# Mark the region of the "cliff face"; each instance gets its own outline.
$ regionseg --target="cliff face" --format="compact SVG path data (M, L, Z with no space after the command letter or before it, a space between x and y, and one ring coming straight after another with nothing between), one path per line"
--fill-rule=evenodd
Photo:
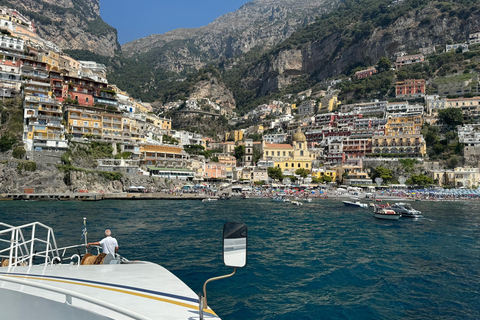
M253 65L242 80L244 87L249 88L260 88L259 92L263 95L273 91L278 91L292 84L300 77L313 77L317 82L329 77L337 75L349 70L352 65L375 65L379 58L383 56L393 58L393 54L398 51L415 52L424 47L441 46L443 51L446 43L465 42L468 34L480 31L480 11L478 10L470 14L467 19L454 15L444 13L432 3L421 9L401 17L387 26L374 28L364 37L345 45L351 38L352 33L348 28L311 41L296 45L292 48L281 49L264 59Z
M49 40L58 45L63 49L87 50L103 56L113 56L116 51L121 50L117 40L117 31L102 20L99 13L99 0L3 0L2 4L11 8L15 8L33 21L40 37Z
M235 100L231 91L226 87L224 83L220 82L216 77L213 77L209 80L203 80L196 83L191 92L189 98L192 99L198 99L207 98L219 105L232 108L235 108Z
M202 67L207 63L217 59L234 57L247 52L254 48L265 49L273 46L287 38L296 30L314 21L316 17L331 9L336 0L255 0L247 3L234 12L226 14L218 18L208 25L197 29L178 29L162 34L156 34L127 43L122 46L122 51L126 56L131 56L149 52L149 57L155 65L171 71L180 72L185 70L198 69Z

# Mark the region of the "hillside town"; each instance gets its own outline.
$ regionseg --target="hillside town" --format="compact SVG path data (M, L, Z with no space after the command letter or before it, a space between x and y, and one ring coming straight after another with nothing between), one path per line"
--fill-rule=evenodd
M267 104L263 104L243 115L237 114L234 107L203 98L165 103L158 111L149 103L136 100L116 85L108 82L106 65L91 61L80 61L72 58L54 43L37 36L34 23L12 8L0 7L0 44L2 58L0 62L0 93L2 100L21 97L23 104L23 132L22 139L25 159L62 165L62 154L68 151L72 143L81 144L104 143L113 146L113 157L96 159L97 170L132 175L140 174L185 182L240 182L260 184L285 183L335 183L348 186L366 186L376 184L366 167L377 167L382 163L393 163L403 159L412 159L430 169L424 173L438 186L472 187L480 185L478 162L480 153L480 130L475 123L480 111L480 96L473 95L478 92L478 75L474 73L458 73L434 79L408 79L395 82L395 101L379 100L345 103L339 100L337 85L350 79L332 79L325 90L286 94L284 101L301 101L297 103L274 100ZM435 161L430 161L422 127L442 125L438 113L449 108L459 109L469 124L456 127L459 143L464 144L465 165L446 168ZM172 119L161 114L181 107L189 112L214 117L225 116L232 126L247 122L256 124L227 132L221 136L205 136L198 133L173 129ZM408 65L425 63L425 57L436 52L434 48L423 48L419 54L397 53L390 69L399 70ZM468 52L469 47L480 44L480 32L468 35L466 43L446 44L444 50ZM373 66L354 72L355 79L367 79L379 71ZM433 92L426 87L430 85L435 88Z

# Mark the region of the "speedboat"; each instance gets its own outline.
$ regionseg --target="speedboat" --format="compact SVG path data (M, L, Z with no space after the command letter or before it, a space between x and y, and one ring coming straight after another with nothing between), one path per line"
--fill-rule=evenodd
M366 208L369 206L367 204L359 202L360 201L343 201L343 204L347 206L353 206L357 207Z
M301 202L297 201L291 201L291 204L299 206L303 205Z
M205 202L216 201L219 199L213 198L204 198L206 199L202 199L202 202Z
M419 211L415 209L408 203L396 203L390 207L397 213L401 213L402 217L414 218L417 218L422 217L422 213Z
M402 215L398 213L397 213L387 205L375 205L374 210L374 217L378 219L394 220L398 220Z
M86 252L85 244L76 245L62 248L58 247L52 228L38 222L31 223L16 227L0 222L0 307L8 312L9 319L109 319L210 319L220 319L207 305L205 287L207 282L215 279L209 279L204 286L204 296L198 295L182 281L162 266L146 261L130 261L119 255L100 253L96 256ZM245 253L245 266L246 262L246 225L243 240L235 235L231 241L232 232L226 237L225 226L233 223L226 223L224 227L224 263L230 258L229 267L242 267L242 253Z

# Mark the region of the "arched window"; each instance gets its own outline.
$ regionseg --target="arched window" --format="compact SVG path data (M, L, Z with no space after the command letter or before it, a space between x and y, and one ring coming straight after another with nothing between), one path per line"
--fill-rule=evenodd
M299 164L298 162L298 168L302 167L301 166L300 162Z

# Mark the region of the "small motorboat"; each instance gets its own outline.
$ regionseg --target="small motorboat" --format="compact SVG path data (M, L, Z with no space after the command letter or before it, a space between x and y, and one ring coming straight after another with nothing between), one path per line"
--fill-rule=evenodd
M393 220L397 220L403 215L398 213L397 213L387 205L375 205L374 210L374 217L378 219Z
M217 201L219 199L205 198L207 199L202 199L202 203L203 202Z
M273 201L278 202L287 202L287 199L282 196L276 196L272 198Z
M367 204L359 202L360 201L343 201L343 204L347 206L353 206L357 207L366 208L369 206Z
M291 204L299 206L303 205L301 202L297 201L291 201Z
M311 203L309 202L312 202L312 199L310 198L306 198L304 199L303 200L303 201Z
M422 213L419 211L415 209L408 203L396 203L390 207L397 213L399 213L403 216L401 217L416 218L423 217Z

